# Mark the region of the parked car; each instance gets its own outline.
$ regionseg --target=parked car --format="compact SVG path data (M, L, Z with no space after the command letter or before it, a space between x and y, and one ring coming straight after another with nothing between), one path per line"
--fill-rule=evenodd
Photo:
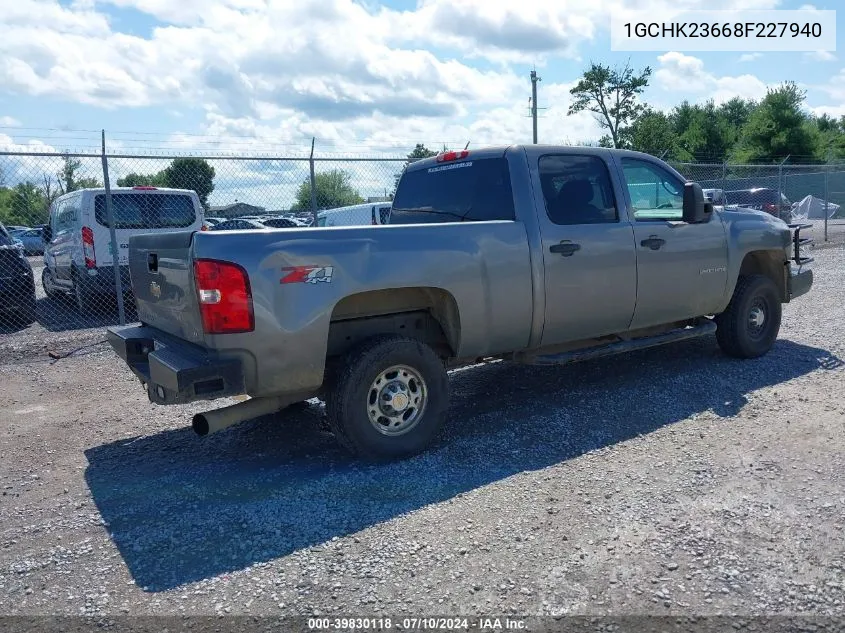
M9 234L29 230L31 227L19 225L10 225L5 228Z
M68 293L74 296L79 311L86 314L116 292L113 268L114 261L104 189L83 189L58 197L50 207L50 222L43 230L45 245L42 281L45 292L51 297L61 293ZM202 207L196 193L190 190L144 187L112 188L114 226L118 248L118 263L124 288L129 292L128 241L131 236L143 233L160 234L186 230L199 231L202 226Z
M710 188L706 188L708 189L703 189L704 197L715 205L720 206L724 206L726 203L725 194L724 190L720 189Z
M319 212L317 216L317 226L321 227L344 226L377 225L387 224L389 220L391 203L366 203L364 204L352 205Z
M224 218L211 217L205 217L203 221L203 226L202 230L210 230L216 225L224 221Z
M218 224L211 228L212 231L249 230L256 230L274 228L294 228L298 226L294 221L284 218L270 218L262 220L243 218L235 218Z
M26 258L23 250L9 234L5 227L0 222L0 325L29 325L35 320L36 308L36 298L32 266Z
M24 250L26 255L41 255L44 251L44 246L41 228L31 228L26 230L10 231L12 237L20 241Z
M766 188L751 188L751 189L724 191L726 204L765 211L788 222L791 220L791 210L792 204L786 196L774 189Z
M192 428L201 436L314 396L325 398L327 419L339 443L367 458L396 458L419 452L430 444L448 415L448 369L490 358L540 365L562 364L713 334L726 355L749 359L768 353L779 333L782 305L809 291L812 284L811 260L801 256L798 236L782 221L749 210L715 207L704 199L702 189L657 158L637 152L599 148L528 145L443 153L408 165L400 178L388 226L265 231L184 233L180 236L137 235L131 238L129 261L134 292L144 325L108 328L108 341L145 386L152 403L172 404L246 394L251 400L193 416ZM168 261L167 269L151 267L150 261Z

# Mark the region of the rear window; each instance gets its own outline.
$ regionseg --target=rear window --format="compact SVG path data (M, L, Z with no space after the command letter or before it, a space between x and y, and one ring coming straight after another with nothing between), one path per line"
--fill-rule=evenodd
M407 172L401 177L389 217L389 224L407 224L502 220L514 220L514 209L510 178L506 160L501 157L443 164Z
M115 229L139 229L184 228L194 223L196 218L193 202L190 196L177 194L153 194L126 193L122 194L112 194ZM109 227L104 194L100 194L95 197L95 218L100 225Z

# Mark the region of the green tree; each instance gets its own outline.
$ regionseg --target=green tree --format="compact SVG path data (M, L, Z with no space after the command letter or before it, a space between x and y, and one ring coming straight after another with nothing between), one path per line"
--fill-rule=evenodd
M814 123L819 135L820 141L820 150L823 158L827 161L836 160L840 160L845 157L845 117L838 120L826 114L822 115L814 119Z
M664 113L649 108L640 115L630 128L630 145L632 149L660 157L666 155L672 154L676 143L676 136L670 120Z
M61 195L85 188L97 188L103 186L96 178L80 176L79 172L82 166L81 160L65 155L63 158L63 166L56 176L58 183L58 193ZM45 177L45 194L50 197L49 187L47 179Z
M214 167L204 159L188 157L174 159L165 169L153 174L145 174L131 173L117 179L117 185L123 187L150 186L192 190L196 192L203 206L208 209L208 198L214 189L214 180L216 173Z
M423 144L417 143L412 151L407 155L407 159L403 165L403 171L408 165L421 159L436 156L437 152L429 149ZM399 180L401 177L402 173L401 171L394 176L394 186L389 198L393 199L398 185Z
M30 225L46 223L48 216L48 208L49 204L40 188L34 183L28 181L18 184L11 189L3 188L0 192L0 221L7 225Z
M733 158L738 162L781 162L789 156L792 162L812 162L820 159L822 151L819 129L802 109L806 92L798 88L794 82L787 82L777 88L768 90L767 94L751 114L742 130L738 145L733 152Z
M608 130L614 148L625 147L628 139L629 127L646 107L637 100L648 85L648 80L652 72L650 66L637 73L633 70L628 61L624 66L613 68L592 62L576 85L570 90L573 100L568 111L569 116L585 110L593 113L601 127Z
M174 159L171 163L162 173L165 187L195 190L203 206L208 209L208 197L214 189L215 168L204 159L189 157Z
M121 178L117 178L117 185L121 187L151 186L160 187L166 186L164 171L153 174L143 174L131 173Z
M722 116L712 100L703 105L692 105L685 100L670 113L670 119L677 139L675 157L684 160L723 161L734 142L733 134L726 118Z
M365 201L351 183L352 177L347 171L337 169L324 172L315 173L315 185L316 201L318 209L328 209L351 205ZM292 207L292 211L307 211L311 209L311 188L310 177L301 183L296 192L296 201Z

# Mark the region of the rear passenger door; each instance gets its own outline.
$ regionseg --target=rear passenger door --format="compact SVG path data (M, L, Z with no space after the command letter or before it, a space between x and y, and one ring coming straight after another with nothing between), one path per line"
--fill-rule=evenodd
M599 154L566 154L542 155L539 160L539 176L543 199L538 205L545 273L545 322L541 344L550 345L626 331L631 321L636 301L636 257L631 224L621 216L608 165Z

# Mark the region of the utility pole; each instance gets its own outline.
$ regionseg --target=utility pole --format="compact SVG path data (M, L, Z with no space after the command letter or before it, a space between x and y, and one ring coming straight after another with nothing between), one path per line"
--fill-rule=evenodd
M537 82L542 80L537 74L536 70L532 70L530 74L532 85L531 114L533 125L533 144L538 144L537 109Z

